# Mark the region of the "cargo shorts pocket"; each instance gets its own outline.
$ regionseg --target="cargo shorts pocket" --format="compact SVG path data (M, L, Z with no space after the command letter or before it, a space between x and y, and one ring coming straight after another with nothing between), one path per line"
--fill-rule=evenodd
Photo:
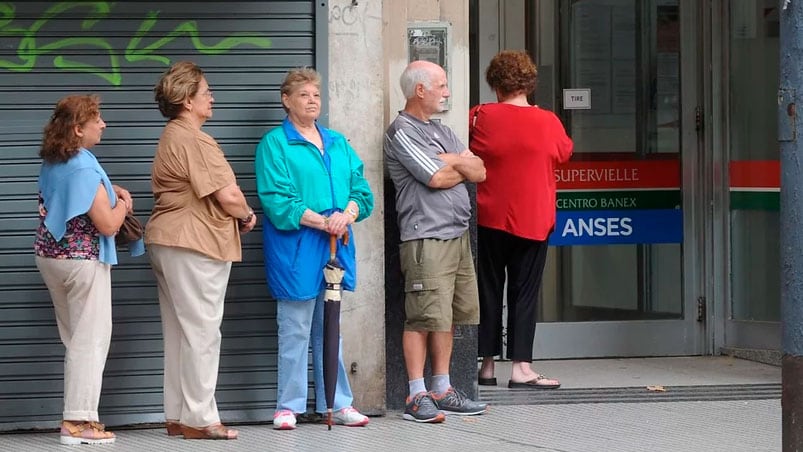
M442 312L441 280L434 278L425 278L421 279L412 279L405 282L405 298L406 328L412 330L425 330L430 331L440 326L444 319L443 310ZM447 320L451 323L451 318Z

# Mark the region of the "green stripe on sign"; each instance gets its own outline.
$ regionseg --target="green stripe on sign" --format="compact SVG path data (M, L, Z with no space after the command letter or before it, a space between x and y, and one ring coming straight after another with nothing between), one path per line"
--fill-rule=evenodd
M775 191L767 192L735 191L730 191L730 210L752 210L779 211L780 201L780 193Z
M560 210L606 210L641 209L672 209L681 208L680 190L639 190L637 191L606 191L558 192L556 207Z

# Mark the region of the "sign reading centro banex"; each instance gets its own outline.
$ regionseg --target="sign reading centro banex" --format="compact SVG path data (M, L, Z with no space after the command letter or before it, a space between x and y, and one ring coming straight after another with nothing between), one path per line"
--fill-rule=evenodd
M557 197L557 217L555 231L550 235L549 244L554 246L575 245L682 243L683 226L680 193L680 165L678 160L642 160L637 161L585 161L569 162L558 167L555 171L558 192Z

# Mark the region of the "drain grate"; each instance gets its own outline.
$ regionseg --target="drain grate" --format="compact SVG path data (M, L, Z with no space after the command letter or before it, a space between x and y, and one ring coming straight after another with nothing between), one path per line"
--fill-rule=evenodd
M632 403L655 402L755 400L781 399L781 384L748 384L746 385L707 385L685 386L664 386L665 392L651 391L644 387L633 387L562 389L550 390L493 388L479 387L479 400L493 405L525 405L548 404L593 403Z

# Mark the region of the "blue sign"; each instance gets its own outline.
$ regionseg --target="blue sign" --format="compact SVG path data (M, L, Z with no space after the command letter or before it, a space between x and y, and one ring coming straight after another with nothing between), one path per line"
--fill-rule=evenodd
M672 243L681 243L683 238L683 222L681 209L648 209L646 210L596 210L582 211L558 210L555 229L548 240L550 246L578 245L639 244Z

